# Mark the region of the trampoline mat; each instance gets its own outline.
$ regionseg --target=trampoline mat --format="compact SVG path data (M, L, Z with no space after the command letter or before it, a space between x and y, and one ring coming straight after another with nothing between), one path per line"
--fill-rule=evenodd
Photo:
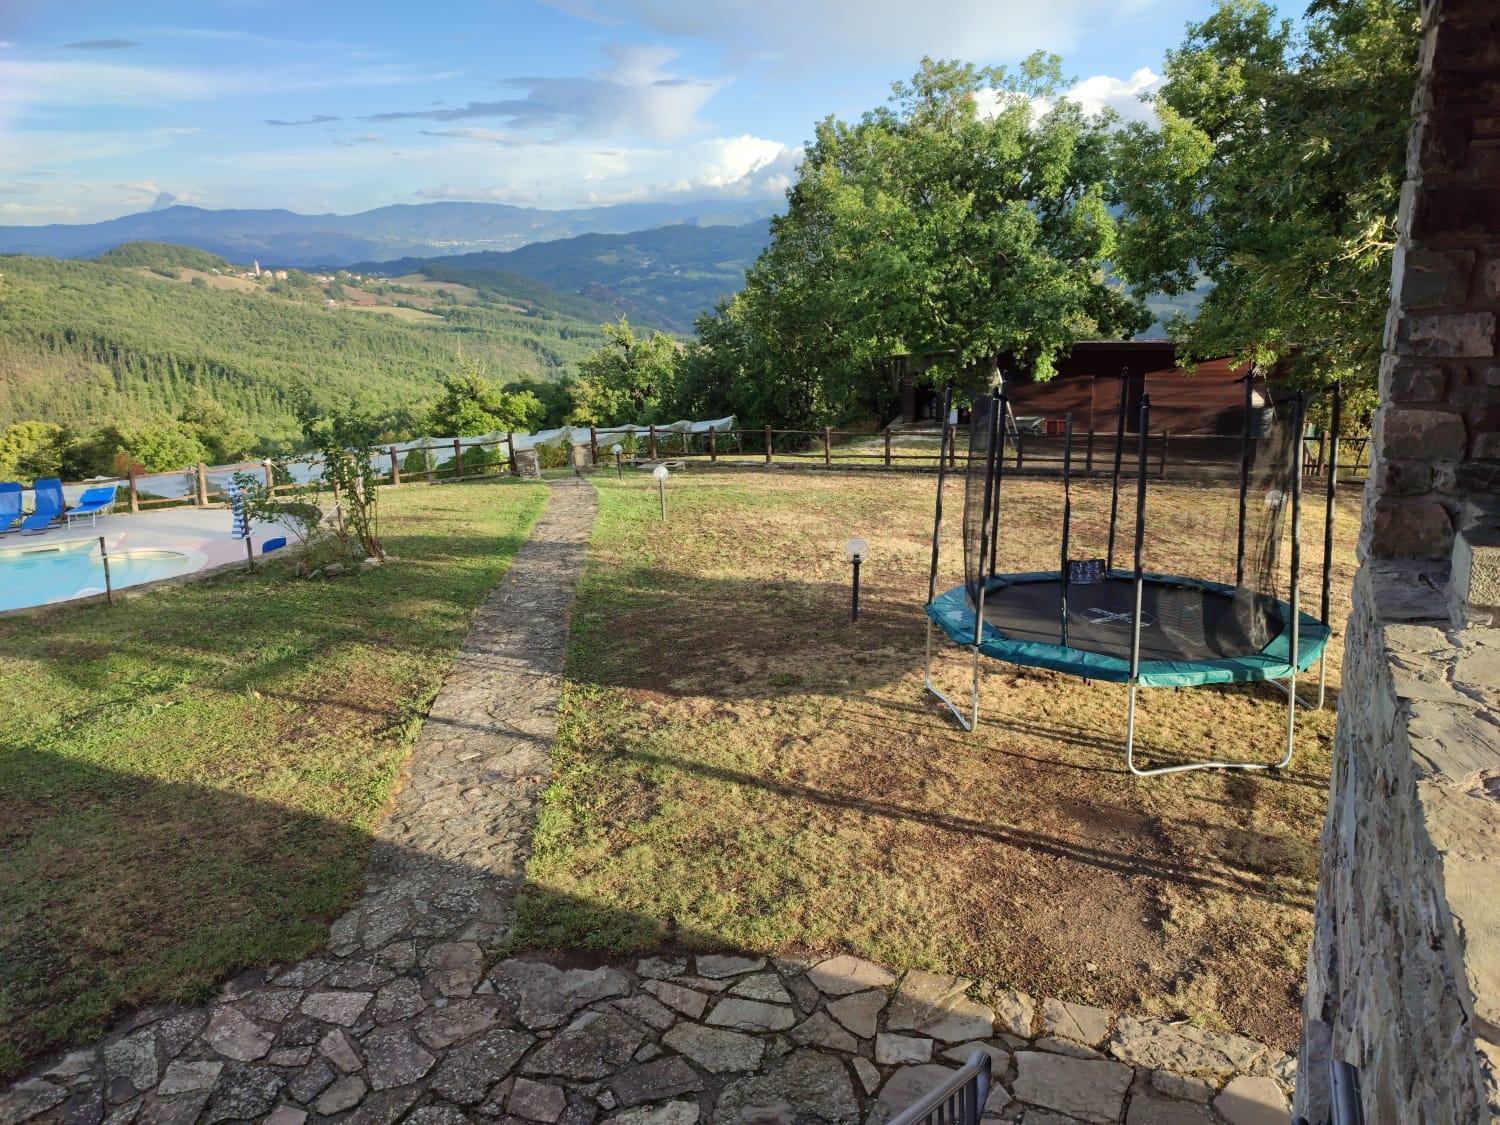
M1129 661L1131 652L1135 586L1133 578L1114 577L1097 583L1069 585L1066 642L1061 632L1062 586L1059 578L1009 580L990 586L985 593L984 616L987 623L1011 639L1057 645ZM1244 593L1238 601L1232 593L1148 578L1142 589L1141 660L1146 661L1198 661L1244 657L1258 652L1283 629L1281 619L1267 607L1256 607Z

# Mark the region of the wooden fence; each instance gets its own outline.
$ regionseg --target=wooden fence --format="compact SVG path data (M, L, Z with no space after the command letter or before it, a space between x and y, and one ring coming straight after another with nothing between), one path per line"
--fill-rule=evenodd
M960 466L960 426L875 431L741 428L688 433L654 426L633 437L631 454L619 456L622 463L691 460L726 466L768 466L935 471L943 458L951 470ZM463 439L384 450L380 484L395 486L416 479L429 483L483 479L516 474L514 434L496 438ZM261 475L272 492L295 487L275 479L274 467L268 460L216 466L200 464L181 470L189 485L183 496L165 497L142 493L137 475L85 482L86 487L113 484L126 491L130 512L177 506L210 507L225 504L227 495L213 486L210 476L238 472ZM1184 471L1235 461L1239 439L1172 434L1166 430L1147 436L1147 470L1160 479L1174 468ZM1022 473L1060 473L1064 458L1064 440L1055 433L1024 432L1007 436L1006 466ZM1071 470L1085 476L1113 472L1115 434L1111 431L1074 431ZM1339 442L1340 475L1353 476L1365 470L1369 438L1344 438ZM588 462L605 469L615 461L612 448L621 435L590 428ZM1304 474L1321 478L1331 452L1325 434L1304 449ZM1122 472L1135 474L1139 435L1127 435L1121 452ZM403 464L420 452L422 467L408 471ZM910 439L930 444L930 449L911 449ZM439 464L434 454L448 458Z

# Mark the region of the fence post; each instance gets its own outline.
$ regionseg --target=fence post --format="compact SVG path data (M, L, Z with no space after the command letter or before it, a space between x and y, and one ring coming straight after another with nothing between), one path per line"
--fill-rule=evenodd
M460 440L455 438L453 443L455 464L455 471L456 479L463 480L463 469L462 448Z
M1087 433L1086 450L1086 462L1085 469L1087 473L1092 473L1094 465L1095 433L1092 424L1092 401L1090 411L1091 416L1090 427Z
M1162 430L1162 441L1160 455L1158 476L1164 480L1166 474L1168 447L1170 430Z
M1327 452L1328 433L1326 428L1320 428L1317 461L1317 470L1315 475L1321 477L1324 471L1325 459Z
M658 459L657 444L657 436L655 424L650 424L649 429L649 440L648 459L654 461Z
M400 486L400 469L396 450L394 446L389 449L391 469L390 475L392 486Z
M825 426L823 429L823 447L825 466L831 465L831 432L829 427Z
M275 483L273 465L268 457L262 463L265 485L268 496L274 496L275 490Z
M598 446L597 431L595 426L591 423L590 428L590 440L591 462L592 466L597 466L599 453Z
M715 427L710 425L708 432L708 450L711 463L716 462L716 434Z
M884 466L890 468L892 464L892 441L891 432L888 427L884 433Z
M513 431L507 431L507 454L508 468L511 475L516 475L515 447L514 446L514 435Z
M139 513L139 500L136 479L136 472L134 466L131 466L128 475L129 508L132 513Z
M197 466L196 472L197 478L197 507L207 507L208 501L206 467L201 461Z
M1018 472L1023 468L1024 462L1024 432L1018 429L1016 435L1016 469Z
M425 479L428 484L434 483L435 477L435 463L433 455L433 451L434 447L429 443L425 443L421 446L424 456L423 461L425 468Z
M111 571L108 551L105 537L101 535L98 539L104 572L107 602L111 607L114 603Z
M766 426L764 430L765 440L765 462L768 466L773 463L773 443L772 430L770 426Z

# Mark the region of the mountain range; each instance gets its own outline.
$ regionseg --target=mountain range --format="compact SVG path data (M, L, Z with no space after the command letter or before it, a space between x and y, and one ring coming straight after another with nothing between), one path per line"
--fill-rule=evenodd
M495 203L449 202L392 205L350 215L306 215L286 210L212 210L180 204L95 223L0 227L0 252L56 257L92 257L123 243L143 240L198 247L237 262L259 260L263 266L286 267L346 266L356 262L379 263L406 257L429 257L516 249L530 244L589 234L618 234L671 225L708 228L739 225L766 218L773 209L765 203L737 204L716 201L693 203L641 203L566 210L546 210Z
M771 240L768 220L733 226L665 226L623 234L590 233L564 239L533 243L515 250L355 264L352 269L392 277L420 275L430 280L514 291L520 278L528 278L566 294L574 294L612 307L636 321L683 333L692 332L694 318L743 286L744 273Z

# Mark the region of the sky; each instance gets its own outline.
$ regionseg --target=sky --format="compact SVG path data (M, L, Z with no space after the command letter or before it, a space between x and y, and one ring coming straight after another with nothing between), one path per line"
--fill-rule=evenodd
M779 200L816 121L829 114L850 118L885 101L892 81L911 76L923 55L1011 65L1038 48L1061 56L1078 100L1138 118L1150 112L1137 97L1157 80L1164 52L1210 9L1210 0L609 0L130 0L0 0L0 224L79 223L180 203L216 208L285 208L306 213L348 213L396 203L475 199L549 208L704 198Z

